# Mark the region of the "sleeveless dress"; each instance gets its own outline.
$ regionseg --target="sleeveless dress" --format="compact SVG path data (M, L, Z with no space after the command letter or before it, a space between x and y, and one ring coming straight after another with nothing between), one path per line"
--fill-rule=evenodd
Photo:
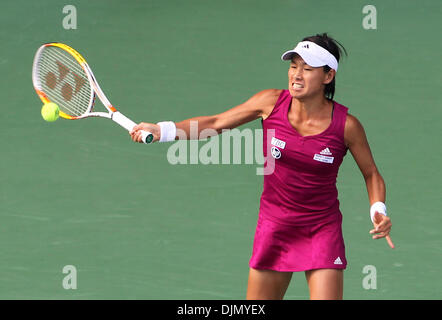
M263 148L266 170L270 168L264 175L264 186L260 201L260 207L252 254L249 265L255 269L268 269L277 271L292 272L324 268L345 269L347 264L342 229L342 215L340 211L336 181L339 168L347 151L344 140L344 129L348 108L334 101L333 106L332 120L328 128L319 134L307 136L301 136L289 122L288 114L292 99L289 90L283 90L278 99L271 114L262 123L264 133L263 140Z

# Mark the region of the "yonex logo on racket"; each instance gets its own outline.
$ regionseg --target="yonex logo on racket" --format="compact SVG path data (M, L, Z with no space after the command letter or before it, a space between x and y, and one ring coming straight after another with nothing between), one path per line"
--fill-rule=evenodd
M62 96L66 101L70 101L74 95L78 93L81 90L86 80L72 71L60 61L56 61L58 69L58 77L54 72L50 71L46 74L45 81L46 85L52 90L56 90L57 85L63 82L69 74L72 74L75 84L74 89L71 84L65 81L61 87L61 92Z

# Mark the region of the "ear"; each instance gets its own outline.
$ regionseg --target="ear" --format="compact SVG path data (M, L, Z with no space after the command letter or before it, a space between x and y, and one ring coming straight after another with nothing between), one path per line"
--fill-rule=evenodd
M334 69L330 69L325 75L323 84L327 85L327 84L331 83L334 78L336 74L336 71Z

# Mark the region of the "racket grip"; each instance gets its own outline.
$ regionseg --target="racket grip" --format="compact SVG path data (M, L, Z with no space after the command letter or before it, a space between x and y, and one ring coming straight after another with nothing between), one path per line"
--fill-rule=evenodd
M142 139L143 143L148 144L152 142L153 138L153 134L148 131L143 130L141 131Z
M119 112L117 111L112 114L112 120L117 123L128 131L131 132L136 125L137 124ZM153 138L153 134L147 131L142 130L141 135L142 133L142 139L143 143L148 144L152 142Z

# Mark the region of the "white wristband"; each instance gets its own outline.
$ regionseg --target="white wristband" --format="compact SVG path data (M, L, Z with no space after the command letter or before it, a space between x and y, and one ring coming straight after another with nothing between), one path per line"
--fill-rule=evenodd
M176 136L176 126L174 122L170 121L166 121L162 122L159 122L156 124L160 126L160 138L159 142L167 142L174 141Z
M377 212L386 216L387 216L386 207L384 203L382 202L376 202L371 206L370 210L370 214L371 220L374 224L374 218L375 212Z

